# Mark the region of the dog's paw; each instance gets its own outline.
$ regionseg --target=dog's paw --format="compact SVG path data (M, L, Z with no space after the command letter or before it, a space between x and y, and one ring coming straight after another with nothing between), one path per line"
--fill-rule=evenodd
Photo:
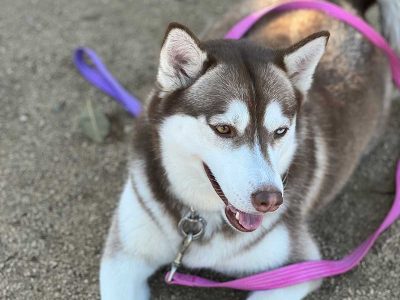
M297 295L286 292L285 289L281 289L277 290L265 291L260 291L252 293L247 299L248 300L300 300L304 298L299 295Z
M317 280L315 281L307 282L300 284L284 288L265 291L259 291L251 293L247 299L248 300L299 300L303 299L310 293L318 288L321 284L321 280Z

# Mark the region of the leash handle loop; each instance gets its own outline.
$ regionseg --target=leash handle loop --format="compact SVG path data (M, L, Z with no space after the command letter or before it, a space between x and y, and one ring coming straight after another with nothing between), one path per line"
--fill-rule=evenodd
M86 47L78 47L74 53L73 60L76 67L84 78L99 89L113 98L117 101L131 114L136 117L140 114L142 110L140 101L123 88L111 74L105 66L94 50ZM90 60L92 65L90 65L85 61L85 57Z

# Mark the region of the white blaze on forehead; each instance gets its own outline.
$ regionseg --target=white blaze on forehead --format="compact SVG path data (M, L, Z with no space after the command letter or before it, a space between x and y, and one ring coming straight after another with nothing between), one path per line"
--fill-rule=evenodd
M290 120L285 116L284 116L281 105L276 101L272 101L272 102L268 104L264 115L264 125L269 132L272 132L279 128L283 126L285 126L289 127L290 125Z
M230 103L226 112L225 113L216 115L210 118L210 122L212 125L225 124L234 126L239 133L243 134L250 120L250 116L248 108L244 101L236 100Z

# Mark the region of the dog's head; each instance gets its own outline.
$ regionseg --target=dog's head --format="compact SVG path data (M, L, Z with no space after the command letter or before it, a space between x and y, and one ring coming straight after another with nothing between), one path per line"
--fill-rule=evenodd
M287 49L275 50L264 48L245 40L238 41L224 40L201 42L186 27L174 23L169 26L162 46L157 77L157 95L150 104L149 119L153 117L159 120L158 134L161 160L166 172L171 190L182 202L199 210L219 211L234 228L244 232L252 231L259 227L266 213L281 212L279 208L283 201L283 178L296 152L297 139L296 135L297 113L311 85L314 71L324 51L329 36L327 32L316 33Z

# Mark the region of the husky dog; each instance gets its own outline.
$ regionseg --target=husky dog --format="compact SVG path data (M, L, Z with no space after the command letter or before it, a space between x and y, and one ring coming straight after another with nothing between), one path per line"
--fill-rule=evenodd
M169 25L162 45L156 82L143 114L137 123L128 177L114 216L102 259L100 275L101 297L105 300L117 299L142 300L151 298L147 279L158 268L173 261L183 240L176 225L192 207L207 223L202 239L191 244L183 259L183 264L190 268L209 268L228 275L239 276L261 272L293 262L320 259L320 252L308 228L308 219L311 214L334 198L352 173L360 158L377 138L389 109L391 86L391 78L386 58L352 28L320 12L308 10L293 11L264 18L242 40L225 40L221 38L231 25L252 11L277 2L253 0L236 7L208 32L206 39L199 40L187 27L174 23ZM250 293L248 299L301 299L320 286L318 280L280 289ZM391 1L381 0L384 23L391 24L399 19L400 9ZM362 9L346 3L346 8L362 15ZM391 30L392 40L398 37Z

